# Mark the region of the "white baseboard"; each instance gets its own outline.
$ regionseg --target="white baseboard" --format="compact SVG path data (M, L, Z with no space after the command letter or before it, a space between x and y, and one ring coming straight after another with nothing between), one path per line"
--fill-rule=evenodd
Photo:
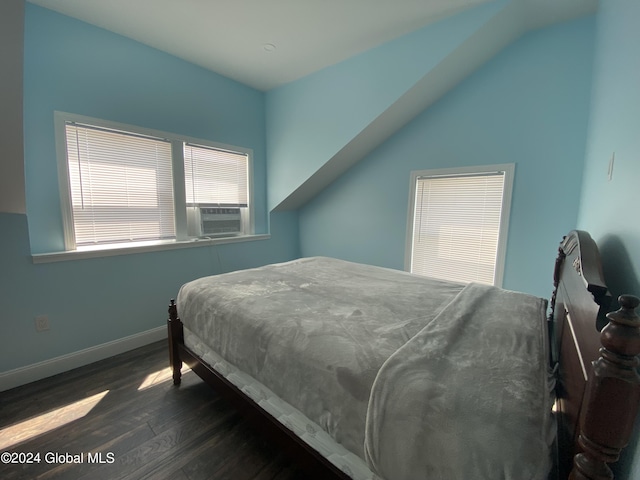
M157 328L92 347L31 365L0 373L0 392L57 374L101 360L167 338L167 326Z

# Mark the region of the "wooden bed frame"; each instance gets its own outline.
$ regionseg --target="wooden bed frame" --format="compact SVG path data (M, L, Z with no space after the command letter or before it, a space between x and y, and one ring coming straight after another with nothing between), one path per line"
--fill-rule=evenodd
M640 302L636 296L624 295L619 298L621 308L615 312L606 314L612 300L604 281L599 253L595 243L588 233L581 231L572 231L561 241L554 271L554 290L551 301L550 330L552 365L557 365L556 406L558 425L557 445L558 449L557 478L605 480L615 478L607 464L617 461L621 451L629 441L640 400L640 379L637 370L640 347L640 320L634 311Z
M556 465L548 478L555 480L599 480L614 479L608 464L616 461L629 440L640 401L640 377L637 372L640 350L640 319L635 312L640 300L628 294L619 298L621 309L607 315L611 299L603 278L599 253L596 244L586 231L572 231L561 242L554 272L554 288L550 304L549 327L551 366L556 368L556 411L558 427ZM265 411L184 345L183 324L178 317L176 303L171 299L168 324L170 363L175 386L180 384L182 363L186 364L207 383L228 399L286 452L309 472L309 478L329 479L349 479L349 477Z

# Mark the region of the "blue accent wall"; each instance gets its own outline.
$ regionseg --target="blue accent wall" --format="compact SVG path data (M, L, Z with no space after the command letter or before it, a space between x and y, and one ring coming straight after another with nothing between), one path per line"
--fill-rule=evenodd
M256 232L263 233L267 231L265 100L263 93L144 45L85 23L27 3L26 10L24 57L24 121L27 204L32 253L40 253L64 250L57 179L53 114L57 110L155 129L254 149L254 172Z
M0 337L6 340L0 352L0 373L147 331L165 324L168 299L175 297L181 284L197 277L293 259L299 256L297 212L267 214L266 203L264 93L255 90L133 41L26 2L25 9L24 64L24 124L27 215L0 212L0 288L3 312L0 316ZM63 248L53 120L54 109L253 148L254 154L257 232L271 232L271 239L267 240L33 265L31 253L56 251ZM34 321L35 315L49 315L51 331L36 333Z
M166 323L168 299L176 297L179 287L185 282L199 277L293 259L298 256L296 212L274 214L271 220L272 238L268 240L109 257L33 265L30 253L26 215L0 213L0 263L2 270L0 281L3 314L0 318L0 337L7 340L0 352L0 372L29 365L159 327ZM49 315L50 331L38 333L35 329L34 318L44 314Z
M523 291L548 298L552 290L552 269L558 243L566 232L575 227L578 213L591 85L592 55L595 30L595 17L588 17L528 34L511 45L346 173L301 210L299 215L302 256L325 255L394 268L403 269L404 265L410 171L423 169L506 163L514 162L516 166L504 284L505 288Z
M640 54L640 30L637 25L640 18L640 3L636 0L602 0L599 6L593 77L593 87L588 138L578 227L590 232L598 244L602 257L606 282L615 298L624 292L640 296L640 225L637 212L640 205ZM616 478L640 479L640 419L638 419L631 444L614 467ZM615 159L612 179L608 178L609 160L615 151Z
M273 209L337 153L374 120L473 34L504 8L508 2L502 0L482 5L427 26L421 29L271 91L267 95L268 206Z

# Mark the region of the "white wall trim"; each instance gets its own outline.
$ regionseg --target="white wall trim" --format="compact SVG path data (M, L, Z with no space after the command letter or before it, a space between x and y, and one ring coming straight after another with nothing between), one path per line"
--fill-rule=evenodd
M0 392L13 388L76 368L153 343L167 338L167 326L162 326L150 330L68 354L23 367L0 373Z

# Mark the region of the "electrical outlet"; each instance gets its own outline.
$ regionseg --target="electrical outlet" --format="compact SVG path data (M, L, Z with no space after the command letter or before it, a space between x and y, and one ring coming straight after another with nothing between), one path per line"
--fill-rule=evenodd
M39 332L48 331L50 328L49 323L49 319L47 315L40 315L35 317L35 327L37 332Z

